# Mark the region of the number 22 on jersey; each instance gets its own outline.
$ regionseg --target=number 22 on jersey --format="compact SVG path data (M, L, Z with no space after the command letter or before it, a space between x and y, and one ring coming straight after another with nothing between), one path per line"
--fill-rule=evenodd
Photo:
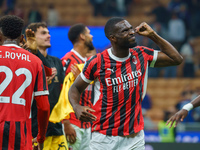
M13 73L11 69L6 66L0 66L0 73L3 72L4 72L6 76L5 78L0 85L0 103L10 103L10 98L12 98L12 104L24 105L24 107L26 103L25 99L19 97L23 94L26 88L31 84L32 80L32 75L30 71L28 69L24 68L20 68L18 69ZM11 95L7 96L8 95L3 96L2 94L4 91L9 85L13 79L13 74L15 74L19 77L21 75L25 75L25 80L17 90Z

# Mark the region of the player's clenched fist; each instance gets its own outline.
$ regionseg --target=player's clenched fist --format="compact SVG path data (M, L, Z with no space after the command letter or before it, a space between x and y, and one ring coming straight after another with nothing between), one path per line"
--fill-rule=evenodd
M139 34L139 35L148 36L152 36L150 35L154 33L154 30L145 22L142 23L138 26L135 28L135 32Z

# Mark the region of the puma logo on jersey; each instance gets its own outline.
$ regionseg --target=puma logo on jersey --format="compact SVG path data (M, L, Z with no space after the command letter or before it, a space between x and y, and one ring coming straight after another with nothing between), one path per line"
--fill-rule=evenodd
M107 70L110 70L113 74L115 69L114 66L111 70L111 68L107 68Z
M65 64L68 66L71 61L69 58L68 60L64 60Z

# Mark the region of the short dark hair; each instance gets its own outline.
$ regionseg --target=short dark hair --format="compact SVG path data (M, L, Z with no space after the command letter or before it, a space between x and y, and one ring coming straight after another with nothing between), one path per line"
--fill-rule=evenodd
M44 22L35 22L37 23L32 23L28 25L27 29L31 29L32 31L37 32L37 29L40 27L47 28L47 24Z
M78 24L76 24L70 27L68 34L68 37L69 39L72 43L73 45L76 41L77 42L78 39L81 33L84 33L85 31L86 26L84 24L80 23Z
M20 18L16 16L12 15L7 15L0 18L0 27L2 32L4 36L11 39L15 39L19 37L20 37L20 36L22 32L22 30L24 26L24 21Z
M108 20L105 26L104 31L107 38L109 38L109 36L113 34L115 24L116 24L121 21L126 20L124 18L118 17L112 17L112 18Z

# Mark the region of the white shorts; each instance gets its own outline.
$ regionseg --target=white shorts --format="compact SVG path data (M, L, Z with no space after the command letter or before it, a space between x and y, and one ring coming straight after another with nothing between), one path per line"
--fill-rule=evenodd
M142 129L137 135L133 136L110 136L102 134L98 132L93 132L92 135L92 139L91 139L89 147L90 147L90 150L145 150L144 132Z
M74 144L70 144L68 141L68 147L71 148L73 149L71 150L89 150L89 145L91 138L91 127L89 128L83 129L85 128L79 128L78 126L71 124L75 130L76 132L77 137L76 138L76 142Z

